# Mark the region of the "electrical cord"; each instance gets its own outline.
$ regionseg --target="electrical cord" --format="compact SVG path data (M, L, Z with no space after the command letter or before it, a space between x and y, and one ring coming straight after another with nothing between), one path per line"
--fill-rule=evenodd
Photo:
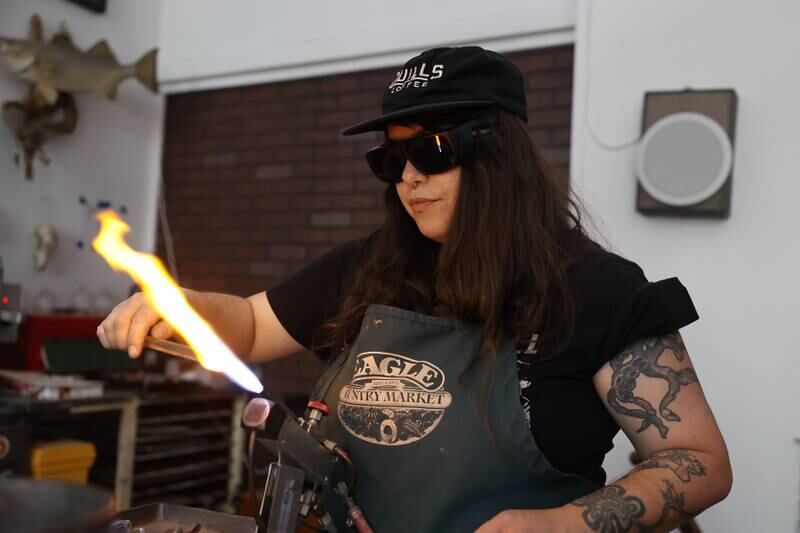
M258 526L259 531L266 531L266 527L262 520L260 510L257 499L257 491L255 483L254 447L256 434L255 431L249 431L248 444L248 473L251 496L251 500L253 507L255 520Z
M180 285L175 256L173 238L168 219L165 197L165 186L162 173L161 173L159 181L159 194L158 207L159 221L165 248L167 261L169 269L171 275L178 285Z
M333 445L333 451L345 461L348 465L353 476L353 480L347 492L353 493L357 485L358 479L358 472L355 466L347 453L342 447L338 445Z
M586 46L585 46L587 58L586 63L586 89L584 95L584 108L583 112L584 124L590 136L597 145L606 150L611 151L622 151L634 147L640 142L642 135L640 134L633 140L618 144L613 144L603 141L596 133L591 123L589 105L589 100L592 77L591 68L592 63L590 55L592 49L591 45L592 27L592 0L586 0L587 11L586 32Z

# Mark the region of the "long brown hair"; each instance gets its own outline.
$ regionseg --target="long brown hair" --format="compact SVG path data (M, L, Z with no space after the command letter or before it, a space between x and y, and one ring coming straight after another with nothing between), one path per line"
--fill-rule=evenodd
M569 289L566 268L591 243L581 224L581 207L570 194L568 183L553 172L532 141L522 120L508 112L492 110L495 119L490 134L476 137L473 156L462 162L458 200L445 240L441 245L423 236L404 208L392 184L385 191L386 218L381 230L375 234L335 317L325 327L327 345L348 346L358 334L365 310L370 304L379 303L484 325L484 337L480 357L494 358L504 334L518 340L538 334L539 353L556 354L566 343L571 334L575 312ZM437 131L425 122L428 116L414 121L431 131Z

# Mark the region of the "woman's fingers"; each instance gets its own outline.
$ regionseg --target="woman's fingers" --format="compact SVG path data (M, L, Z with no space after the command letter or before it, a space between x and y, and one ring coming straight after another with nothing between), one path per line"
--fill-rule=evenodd
M115 349L126 350L131 357L137 357L141 352L144 338L152 327L160 321L160 317L152 310L141 293L137 293L116 306L103 321L97 329L98 338L103 346L108 349Z
M152 327L160 321L160 317L147 305L142 305L132 317L129 329L126 343L128 352L131 357L138 357L142 351L144 339Z
M117 305L102 322L98 328L98 336L103 342L105 348L112 349L117 349L121 348L121 344L118 339L127 339L127 327L125 321L125 316L131 313L130 308L132 304L132 297Z
M171 338L174 334L173 328L169 324L163 320L160 320L156 325L151 328L150 333L151 336L161 339L167 339Z
M103 327L102 323L101 325L98 326L97 331L97 335L100 342L103 347L107 349L110 349L110 344L106 337Z

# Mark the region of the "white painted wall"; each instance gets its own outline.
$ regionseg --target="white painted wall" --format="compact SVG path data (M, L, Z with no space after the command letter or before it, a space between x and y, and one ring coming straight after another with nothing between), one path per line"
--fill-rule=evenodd
M767 0L759 2L700 1L580 0L576 33L577 49L573 125L573 178L606 228L605 233L622 253L638 261L652 280L677 274L692 295L702 320L684 329L684 336L707 396L729 445L734 468L734 488L728 499L700 516L699 523L708 532L798 531L800 448L793 440L800 435L800 363L796 340L797 302L800 297L800 249L798 245L800 182L797 159L800 80L797 59L800 48L800 3L795 0ZM681 89L689 86L696 88L733 87L739 94L731 218L723 221L648 218L636 213L632 150L607 151L590 136L589 124L603 144L622 144L638 137L645 91ZM628 442L623 438L606 463L614 476L627 469Z
M155 240L156 203L162 141L163 97L152 94L132 79L121 85L117 103L96 95L78 95L77 100L80 116L77 131L71 135L58 138L45 147L52 159L50 167L36 163L34 181L27 181L12 160L14 145L11 131L0 123L0 252L5 268L5 281L23 284L23 302L27 310L44 308L49 305L100 309L116 303L126 296L132 281L126 275L114 273L101 258L88 248L81 250L76 247L77 240L90 241L96 232L96 225L79 201L81 194L93 203L100 199L110 200L115 207L126 206L132 230L128 243L137 249L153 250ZM21 38L27 36L29 17L37 11L43 19L47 38L64 22L79 47L87 48L100 38L106 38L120 61L131 62L158 43L161 2L157 0L109 1L106 15L97 15L61 0L26 0L25 2L0 2L0 35ZM40 223L52 223L59 231L60 242L49 267L42 274L34 270L32 256L32 230ZM0 101L19 100L26 94L27 86L0 68Z
M481 44L501 52L572 42L576 0L483 0L433 2L422 0L395 2L368 0L351 0L344 2L238 0L234 3L215 0L171 0L164 3L162 30L163 60L162 88L169 93L200 88L231 86L391 66L401 64L421 50L438 45Z

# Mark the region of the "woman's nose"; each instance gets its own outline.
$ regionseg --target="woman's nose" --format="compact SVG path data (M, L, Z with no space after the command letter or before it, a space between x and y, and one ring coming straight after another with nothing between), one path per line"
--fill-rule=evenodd
M407 160L402 174L402 180L410 186L415 187L420 183L426 180L427 176L416 169L411 162Z

